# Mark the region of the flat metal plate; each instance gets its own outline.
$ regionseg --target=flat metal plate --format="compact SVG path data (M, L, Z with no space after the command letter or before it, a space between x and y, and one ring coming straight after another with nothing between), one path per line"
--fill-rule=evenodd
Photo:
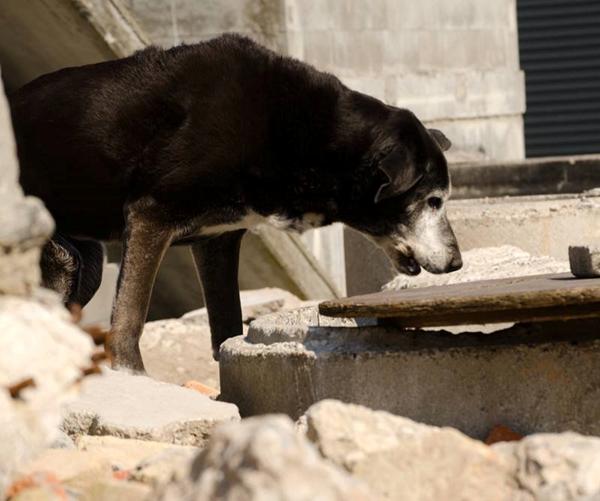
M320 313L327 316L342 317L366 317L387 319L397 325L409 327L445 326L520 321L540 321L600 317L600 278L583 279L574 277L569 273L540 275L472 282L442 286L389 291L322 302L319 306Z

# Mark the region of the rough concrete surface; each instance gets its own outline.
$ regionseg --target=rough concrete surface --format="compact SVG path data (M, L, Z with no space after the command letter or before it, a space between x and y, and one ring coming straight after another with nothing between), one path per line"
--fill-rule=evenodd
M428 424L455 427L473 437L483 438L494 425L502 423L521 433L573 430L583 433L600 433L596 367L600 349L598 321L550 322L515 326L489 335L474 333L454 335L441 331L402 330L398 328L369 326L368 322L345 319L332 319L320 316L311 308L266 316L253 322L248 335L227 340L222 347L220 365L221 399L236 402L243 416L279 411L297 418L313 403L326 398L333 398L391 412Z
M569 264L565 261L560 261L554 258L546 256L534 256L512 245L504 245L497 247L490 247L471 249L463 253L463 266L460 270L447 274L432 274L423 269L418 276L411 277L404 275L398 275L383 287L384 290L397 290L418 287L438 286L476 281L553 273L560 273L569 271Z
M137 376L105 369L102 375L89 377L83 381L80 394L77 399L67 404L64 409L62 428L70 435L113 435L118 437L160 441L183 445L202 446L218 423L239 420L239 415L235 405L222 402L216 402L198 392L166 383L159 382L144 376Z
M504 500L515 499L518 493L518 485L511 475L510 462L479 441L471 439L454 429L431 427L384 412L331 400L326 400L314 405L306 412L306 435L316 445L323 456L367 483L372 490L383 499L431 501L443 499L480 500Z
M571 272L576 276L582 278L600 277L600 245L593 246L589 245L587 246L569 246L569 257Z
M209 326L182 319L170 319L146 323L140 342L140 348L147 373L156 380L177 384L182 384L191 380L195 380L215 389L219 389L218 363L213 360L212 352L210 330Z
M291 420L284 416L266 416L244 420L238 424L220 426L215 432L204 450L195 460L191 466L188 480L170 485L162 497L163 501L221 500L228 501L252 501L275 500L298 501L316 500L323 501L364 501L376 499L361 482L353 478L341 469L321 458L313 446L301 435L297 433Z

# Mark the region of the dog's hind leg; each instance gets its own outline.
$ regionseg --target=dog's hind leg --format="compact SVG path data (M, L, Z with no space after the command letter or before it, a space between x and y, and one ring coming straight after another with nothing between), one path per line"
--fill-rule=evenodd
M123 240L123 254L118 282L117 292L112 314L111 331L108 342L113 368L125 368L138 372L145 372L139 346L139 341L143 328L156 275L164 254L171 243L174 231L159 223L142 211L131 208L127 211L125 232Z
M200 240L191 245L196 266L203 286L204 298L207 309L211 331L211 337L214 359L218 360L220 344L230 337L241 335L243 331L238 279L239 256L241 241L246 230L239 230Z
M46 244L42 250L40 265L42 273L42 285L61 294L66 305L77 304L84 307L91 299L101 284L104 254L102 246L98 241L76 239L57 233Z

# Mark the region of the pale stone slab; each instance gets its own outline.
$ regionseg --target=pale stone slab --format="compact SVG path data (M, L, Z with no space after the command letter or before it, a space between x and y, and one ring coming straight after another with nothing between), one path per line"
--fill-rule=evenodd
M177 444L202 446L211 434L214 427L219 423L239 420L239 415L236 405L214 401L198 392L170 384L156 381L148 377L133 375L106 369L102 375L89 377L83 381L79 397L64 407L62 428L70 435L90 434L95 435L112 435L125 438L133 438L166 442Z

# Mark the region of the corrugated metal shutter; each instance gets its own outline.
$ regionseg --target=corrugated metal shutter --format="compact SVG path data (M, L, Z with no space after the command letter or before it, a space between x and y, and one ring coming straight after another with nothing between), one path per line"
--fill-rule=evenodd
M527 110L524 117L526 153L527 157L592 153L600 153L600 0L517 0L521 68L525 71Z

